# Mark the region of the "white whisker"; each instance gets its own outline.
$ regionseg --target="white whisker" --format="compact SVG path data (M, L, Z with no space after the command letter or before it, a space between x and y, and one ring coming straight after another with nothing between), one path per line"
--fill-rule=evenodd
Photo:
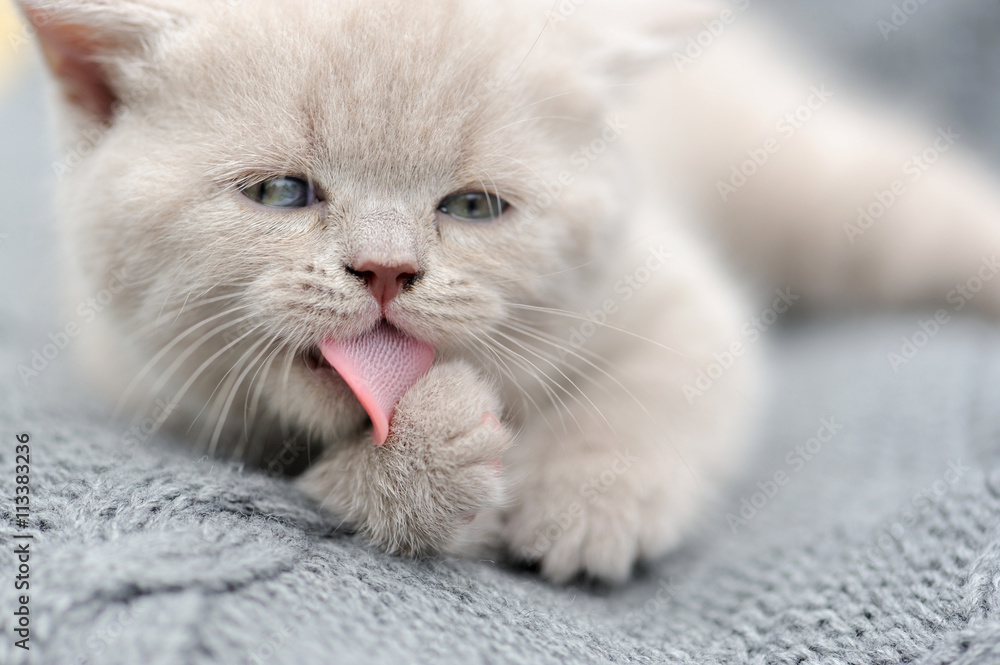
M510 307L532 311L547 313L586 322L612 330L634 338L675 354L681 357L694 362L690 357L677 350L660 343L627 330L610 325L610 324L598 322L579 314L565 310L515 303L509 303Z
M572 386L575 391L581 395L600 417L610 429L612 432L616 433L615 427L598 406L593 401L557 364L526 344L504 333L498 331L495 333L514 344L517 344L520 348L552 366L560 376ZM575 394L568 390L565 391L571 395L581 407L585 406Z

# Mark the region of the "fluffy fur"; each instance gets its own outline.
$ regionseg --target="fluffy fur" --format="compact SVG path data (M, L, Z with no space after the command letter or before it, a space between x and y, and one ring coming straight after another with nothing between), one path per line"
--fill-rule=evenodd
M206 446L266 463L301 440L310 466L297 482L340 520L350 522L387 550L409 554L502 549L560 581L581 573L610 580L625 579L637 559L663 554L689 533L701 510L745 455L745 426L757 394L755 346L744 347L709 388L692 395L691 386L738 343L750 309L700 234L710 224L764 282L815 302L888 302L927 297L974 274L984 252L999 247L994 183L956 149L857 248L845 241L843 227L925 139L837 100L724 205L715 185L809 87L769 52L755 30L734 29L687 73L671 67L671 48L719 8L682 0L625 8L594 3L554 16L550 3L364 0L209 3L181 0L21 0L62 85L62 136L68 150L87 148L79 163L61 173L60 203L70 302L78 302L122 274L126 285L85 333L84 370L141 419L157 403L160 419L184 432L200 427ZM370 292L344 268L359 256L419 262L424 276L384 310L391 323L437 348L437 364L402 398L385 447L372 446L367 416L341 378L313 362L318 340L361 334L384 316ZM270 210L245 198L239 188L278 174L309 178L325 194L321 203L295 211ZM458 221L436 210L443 197L468 189L495 191L513 205L503 218L483 224Z

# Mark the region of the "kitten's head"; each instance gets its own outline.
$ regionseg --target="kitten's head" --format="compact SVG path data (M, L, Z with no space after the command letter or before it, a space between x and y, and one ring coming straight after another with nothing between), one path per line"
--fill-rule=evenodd
M261 386L261 403L331 437L364 425L364 413L339 377L318 367L320 341L355 337L384 322L434 346L440 356L482 354L493 336L515 334L523 305L562 307L589 288L602 249L619 233L630 195L614 148L622 128L609 119L608 102L623 73L657 52L662 40L602 24L572 2L481 2L474 0L230 0L20 0L37 31L64 95L66 158L57 166L63 219L76 282L84 296L102 288L117 270L127 284L103 314L131 341L117 353L133 353L158 391L170 396L189 379L202 405L212 396L242 396L250 386ZM677 31L696 16L680 1L657 10L662 37Z

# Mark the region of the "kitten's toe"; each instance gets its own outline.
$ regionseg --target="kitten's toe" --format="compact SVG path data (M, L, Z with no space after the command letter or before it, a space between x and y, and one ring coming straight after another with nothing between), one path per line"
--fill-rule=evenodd
M591 505L572 493L560 497L550 490L539 488L524 498L524 503L508 513L505 531L512 554L520 560L539 563L543 574L552 581L565 582L580 574L607 581L616 582L626 580L638 556L639 531L637 506L622 502L615 505Z
M671 520L671 506L663 501L663 496L654 497L642 490L643 485L623 476L617 477L606 486L596 486L588 481L589 476L578 469L549 468L518 489L516 504L505 513L504 535L511 554L519 560L540 564L542 573L553 582L564 582L581 575L609 582L621 582L628 578L636 561L640 558L659 554L676 545L688 522L680 512Z

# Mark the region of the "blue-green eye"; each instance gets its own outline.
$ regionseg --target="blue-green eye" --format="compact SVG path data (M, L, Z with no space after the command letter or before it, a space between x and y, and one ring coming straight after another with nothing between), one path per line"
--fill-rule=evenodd
M307 182L299 178L284 176L278 176L242 189L243 194L252 200L270 207L292 209L306 207L313 204L316 199L313 187Z
M439 205L438 210L457 219L465 221L489 221L501 217L511 204L494 194L483 192L467 192L452 195L444 199Z

